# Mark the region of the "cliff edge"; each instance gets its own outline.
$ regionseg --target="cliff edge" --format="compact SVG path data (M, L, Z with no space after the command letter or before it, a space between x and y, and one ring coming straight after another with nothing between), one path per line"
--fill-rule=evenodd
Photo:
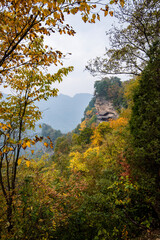
M113 103L112 102L105 99L105 97L96 97L95 106L97 113L97 122L100 123L98 122L108 121L112 119L116 119L118 118L118 114L113 106Z

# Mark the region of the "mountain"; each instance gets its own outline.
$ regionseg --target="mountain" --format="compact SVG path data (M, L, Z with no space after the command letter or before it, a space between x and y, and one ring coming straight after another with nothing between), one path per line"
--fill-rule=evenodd
M37 123L40 124L44 123L50 125L53 129L57 130L61 130L62 133L66 133L73 130L80 123L84 113L85 108L86 108L90 101L92 97L92 95L87 93L79 93L81 94L77 94L73 97L61 94L56 97L50 97L47 101L41 100L40 102L36 102L36 104L40 109L41 112L42 110L42 119ZM5 100L7 96L7 95L3 93L3 96ZM35 128L38 130L39 132L39 128Z
M73 130L81 121L82 116L83 118L84 111L85 109L92 97L92 95L87 93L79 93L81 94L77 94L73 97L61 94L59 96L50 98L46 101L41 101L36 104L40 109L43 112L42 117L43 117L40 121L40 123L45 123L49 125L54 129L61 130L61 132L66 133Z

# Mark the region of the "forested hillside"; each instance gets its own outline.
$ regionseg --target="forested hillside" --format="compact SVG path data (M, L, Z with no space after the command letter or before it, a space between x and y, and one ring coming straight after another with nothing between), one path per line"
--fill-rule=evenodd
M1 98L0 113L0 239L5 240L107 240L156 240L160 239L160 109L160 55L159 0L139 1L112 1L96 12L97 2L93 3L89 1L34 1L1 1L0 12L2 20L0 24L0 67L0 76L4 86L9 87L15 93L5 98ZM101 80L95 82L95 94L84 111L84 117L77 127L67 134L56 131L46 124L42 126L42 136L38 135L29 136L27 131L34 131L36 124L42 117L42 113L36 103L57 96L58 89L54 88L54 82L59 82L72 71L73 67L61 68L54 74L48 73L47 69L52 63L56 65L61 62L64 56L61 52L44 45L43 35L49 35L55 31L66 34L75 35L74 31L65 21L65 13L74 15L79 11L84 22L95 23L96 19L100 20L100 11L105 15L115 16L123 25L119 29L115 26L109 33L112 47L107 51L103 59L98 57L88 63L87 69L93 74L101 74ZM97 98L105 100L110 109L103 113L97 106ZM40 143L46 150L44 155L36 155L33 147ZM125 73L133 76L125 82L114 76ZM116 111L116 115L111 114L110 110ZM111 8L117 4L114 10ZM107 76L112 73L112 77Z

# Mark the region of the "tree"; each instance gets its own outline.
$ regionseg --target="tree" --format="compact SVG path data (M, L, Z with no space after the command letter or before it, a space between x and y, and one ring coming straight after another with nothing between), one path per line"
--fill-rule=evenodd
M35 107L34 102L42 99L47 100L49 96L56 96L58 90L51 86L56 81L62 81L62 76L67 75L74 68L61 68L53 75L46 73L46 68L52 64L62 64L61 60L64 55L58 50L54 51L47 46L44 46L43 41L44 35L49 35L53 32L57 31L61 34L65 34L74 35L75 33L71 26L65 23L65 14L75 14L80 11L83 22L95 23L95 19L101 20L99 14L95 11L96 3L90 3L90 1L53 1L55 0L48 1L44 0L22 1L8 0L10 1L1 1L0 6L0 16L1 20L0 27L0 41L1 45L0 50L0 83L3 81L5 87L9 86L15 91L15 95L10 96L7 102L1 100L0 115L0 138L0 154L1 158L0 165L0 182L3 194L5 198L7 206L7 211L8 231L12 230L12 207L13 197L15 193L15 188L18 165L21 160L20 153L22 148L24 150L42 139L37 136L33 139L29 139L25 134L26 131L34 127L36 122L41 116L39 109ZM104 7L103 10L106 16L108 12L108 5L101 3ZM30 163L28 159L24 159L29 167ZM49 144L45 143L46 147Z
M54 145L54 142L55 144L56 139L62 136L62 134L60 130L56 130L51 127L51 126L44 123L42 125L42 136L45 137L49 137Z
M106 33L110 38L110 43L111 47L106 51L107 59L106 57L102 58L98 57L92 61L89 62L86 68L94 75L98 74L130 74L139 75L142 71L150 58L148 51L152 45L153 42L159 39L160 35L160 31L159 24L160 20L159 9L160 5L158 0L148 0L150 1L143 0L135 1L130 0L125 4L124 8L120 8L115 15L115 16L120 24L119 27L114 26L110 31Z
M1 21L0 26L0 41L1 45L0 50L0 64L1 82L5 77L7 72L22 65L29 65L29 66L38 62L40 66L41 65L49 66L53 62L56 66L58 62L60 62L63 55L60 51L56 51L46 46L46 50L41 51L41 50L36 51L32 46L36 46L36 42L40 39L44 37L44 35L49 35L57 31L57 32L72 35L76 34L72 27L65 23L65 14L71 14L75 15L77 12L81 12L82 20L85 22L95 23L95 19L101 20L98 11L93 11L96 7L97 2L93 3L87 0L83 1L82 0L64 1L63 0L57 1L52 0L50 1L43 0L23 1L8 0L10 1L1 1L0 6L0 17ZM108 10L108 5L101 3L104 7L102 9L107 16Z
M96 0L93 4L88 1L50 1L43 0L23 1L17 1L13 0L5 1L2 0L0 4L0 16L1 20L0 27L0 41L1 45L0 50L0 83L3 82L6 88L9 85L15 94L8 97L7 102L2 100L0 110L0 173L0 183L3 195L5 199L7 207L7 215L8 233L12 230L13 226L12 215L13 205L13 201L16 191L16 181L18 166L23 159L28 167L30 163L29 159L21 155L21 150L29 148L43 138L36 136L32 140L26 135L26 131L34 128L36 121L41 117L41 113L34 104L36 100L40 101L42 99L46 100L51 96L56 96L58 90L51 86L56 81L62 81L62 77L72 71L72 67L59 69L54 75L46 74L46 68L52 64L62 64L61 60L64 55L58 50L54 51L47 46L43 47L43 39L44 35L49 35L57 30L60 34L65 33L71 35L75 34L74 30L67 24L65 24L64 14L75 14L80 11L84 22L94 23L96 19L100 20L99 14L93 10L96 8ZM102 3L104 14L108 15L108 5ZM120 0L121 6L124 1ZM45 143L46 147L49 144Z
M142 73L139 83L135 91L133 99L133 105L131 118L130 123L130 127L131 133L133 137L133 144L135 152L135 157L132 163L134 165L137 167L138 178L143 181L144 175L145 173L145 181L147 182L149 178L148 189L150 185L150 191L154 191L154 196L156 200L155 207L156 211L160 219L160 208L159 203L160 198L159 194L160 186L160 131L159 127L160 111L160 81L159 83L160 75L159 67L160 65L160 53L159 42L155 42L148 54L150 54L150 60L148 64Z
M79 137L78 135L78 140L80 144L85 145L90 143L91 142L91 138L93 134L93 130L89 127L84 128L82 131L81 130Z
M10 78L5 80L11 87L14 91L14 95L10 95L7 100L8 101L3 100L1 101L0 112L0 121L1 119L0 128L0 183L2 190L4 196L6 201L7 207L7 211L8 231L10 232L13 226L12 219L12 208L13 198L15 194L15 189L18 166L23 159L25 161L27 166L29 166L31 162L27 158L22 156L21 150L24 149L29 148L37 142L42 140L43 138L36 136L31 140L26 134L27 130L34 129L36 121L41 118L41 113L38 108L34 105L35 101L43 99L46 100L51 96L56 96L58 90L51 85L56 81L62 81L62 77L67 75L69 71L72 71L72 67L59 69L57 73L53 75L48 74L44 74L36 68L25 67L18 70L12 79L12 82L10 82ZM44 145L49 146L45 142ZM52 143L49 145L52 146Z
M96 81L94 85L95 90L94 95L100 97L105 97L106 100L111 101L112 101L114 106L116 107L120 107L124 105L126 105L123 95L124 95L123 91L124 91L122 83L120 80L120 78L114 77L109 78L105 77L106 78L102 78L101 81Z

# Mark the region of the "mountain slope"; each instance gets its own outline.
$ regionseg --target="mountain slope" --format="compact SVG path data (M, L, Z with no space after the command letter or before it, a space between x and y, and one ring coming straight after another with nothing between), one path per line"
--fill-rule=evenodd
M77 94L73 97L61 94L57 97L47 99L49 100L47 101L42 101L37 103L40 109L43 113L42 115L43 119L39 121L41 122L39 123L44 123L48 124L54 129L58 129L62 131L64 133L66 133L73 130L80 122L83 115L85 109L92 97L92 95L91 94L83 93L79 93L81 94Z

